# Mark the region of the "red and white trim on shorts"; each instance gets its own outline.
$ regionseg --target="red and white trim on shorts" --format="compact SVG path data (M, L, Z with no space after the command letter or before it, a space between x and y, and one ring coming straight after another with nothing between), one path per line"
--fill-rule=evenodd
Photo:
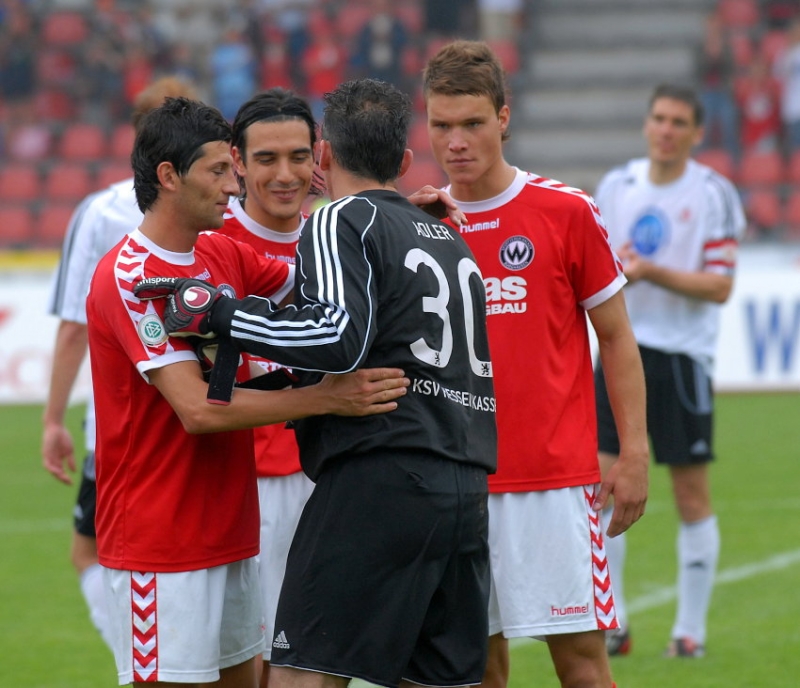
M158 678L158 641L156 583L156 574L131 572L132 652L134 682L156 682Z
M599 512L594 511L591 506L595 498L595 486L584 487L584 494L589 522L592 546L592 570L595 617L596 616L598 630L610 630L618 627L607 558L603 542L602 526Z

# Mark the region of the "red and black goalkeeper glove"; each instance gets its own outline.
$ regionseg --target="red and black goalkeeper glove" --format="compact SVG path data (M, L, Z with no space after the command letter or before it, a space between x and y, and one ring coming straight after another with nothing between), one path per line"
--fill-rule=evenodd
M146 300L166 297L168 301L164 314L164 325L168 335L181 337L198 336L204 338L212 338L216 334L210 329L209 314L215 303L224 296L223 292L207 282L189 278L154 277L140 280L134 287L134 293L139 299Z

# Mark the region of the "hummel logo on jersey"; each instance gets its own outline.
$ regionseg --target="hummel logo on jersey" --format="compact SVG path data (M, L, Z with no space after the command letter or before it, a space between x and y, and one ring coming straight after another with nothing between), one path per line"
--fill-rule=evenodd
M690 454L695 455L701 455L709 453L709 447L706 441L702 439L700 439L693 444L690 448Z
M286 649L290 649L290 645L287 639L284 631L281 631L275 638L272 645L275 648Z

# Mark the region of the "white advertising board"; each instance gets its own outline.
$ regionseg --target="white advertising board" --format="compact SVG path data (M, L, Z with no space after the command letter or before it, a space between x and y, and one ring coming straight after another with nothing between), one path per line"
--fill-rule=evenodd
M800 390L800 246L748 246L743 248L734 291L730 300L723 308L715 376L717 391ZM58 322L56 318L46 314L51 275L41 272L0 274L0 403L38 403L44 401L49 381L52 349ZM88 367L84 365L73 395L73 401L84 401L91 386Z

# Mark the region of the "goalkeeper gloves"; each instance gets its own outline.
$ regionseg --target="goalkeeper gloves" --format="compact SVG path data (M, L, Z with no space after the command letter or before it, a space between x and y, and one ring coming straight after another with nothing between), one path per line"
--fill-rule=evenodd
M216 335L211 329L209 320L211 311L215 303L224 296L223 292L210 284L201 280L186 278L155 277L140 280L134 287L134 293L141 301L167 297L168 301L164 314L164 326L170 336L211 338Z

